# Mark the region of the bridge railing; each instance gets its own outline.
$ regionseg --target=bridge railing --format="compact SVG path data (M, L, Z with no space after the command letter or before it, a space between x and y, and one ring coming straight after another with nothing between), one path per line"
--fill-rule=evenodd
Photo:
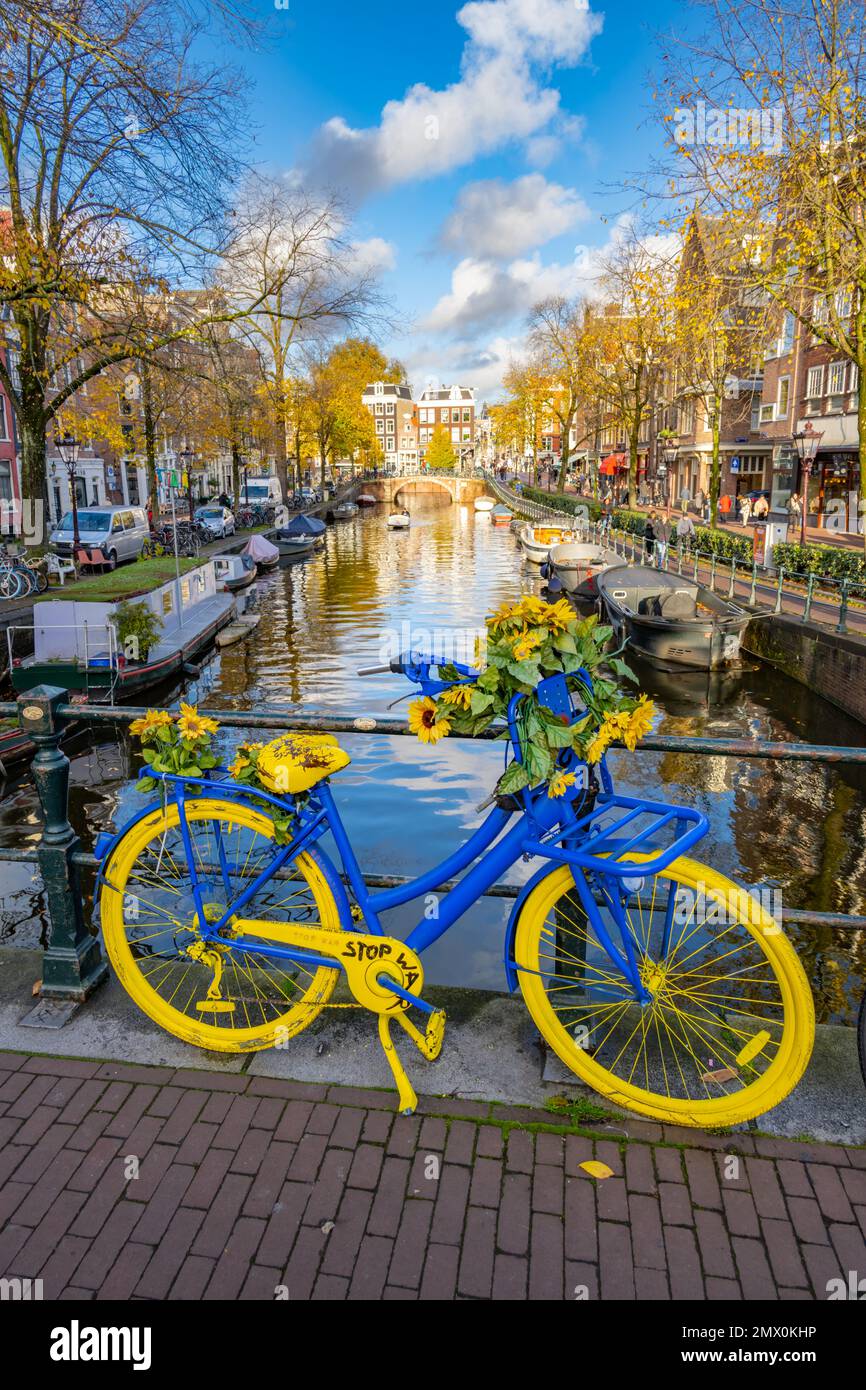
M146 711L123 707L88 707L70 703L67 691L41 686L20 696L15 703L0 703L0 717L15 717L36 748L31 771L42 810L41 836L35 849L0 848L0 862L28 864L40 875L47 902L49 926L43 961L42 997L49 1000L85 1000L105 978L107 969L96 934L86 919L83 872L97 869L98 859L84 849L68 818L69 761L60 744L71 724L123 729ZM637 754L657 752L840 765L866 766L866 748L748 739L725 739L649 734L638 747ZM298 715L267 709L255 713L220 710L204 711L228 729L323 731L355 735L414 736L405 722L393 718ZM866 915L785 908L781 914L783 922L814 925L842 932L862 932L866 926ZM372 887L391 887L408 881L401 876L365 875L365 881ZM516 898L519 886L498 882L486 895L498 898ZM480 736L485 742L496 737L493 728Z

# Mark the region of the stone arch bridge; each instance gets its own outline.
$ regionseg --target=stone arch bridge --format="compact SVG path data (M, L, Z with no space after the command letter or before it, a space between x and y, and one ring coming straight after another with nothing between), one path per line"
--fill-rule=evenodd
M468 503L485 493L487 489L483 479L443 474L430 473L387 476L358 480L353 489L354 496L362 492L375 497L379 501L393 504L407 502L410 497L422 495L437 496L447 495L451 502Z

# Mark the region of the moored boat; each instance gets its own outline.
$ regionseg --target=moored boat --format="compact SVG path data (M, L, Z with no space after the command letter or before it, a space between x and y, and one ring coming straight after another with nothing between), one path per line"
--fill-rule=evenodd
M243 554L213 555L213 561L217 586L227 592L237 592L247 588L256 580L256 565L250 556Z
M221 648L249 638L258 626L261 620L260 614L240 614L217 634L216 641L217 646Z
M490 513L491 521L494 526L508 526L512 522L513 516L512 510L500 502L491 509Z
M644 566L620 566L605 569L598 577L599 596L618 643L626 639L637 652L662 665L714 670L738 661L742 636L751 616L744 609L685 577Z
M370 494L362 493L357 496L356 501L359 507L375 505L377 501L376 497Z
M604 569L622 565L622 559L615 551L592 542L570 541L551 546L549 553L549 563L551 574L558 578L565 592L584 598L593 598L597 596L597 577Z
M333 514L336 519L346 519L355 516L359 509L357 502L349 500L346 500L333 509Z
M550 548L572 538L572 532L562 526L547 524L536 524L526 521L518 533L522 549L527 559L536 564L542 564L548 557Z
M276 545L260 534L253 534L242 553L249 556L255 563L260 573L269 571L275 568L279 561L280 552Z
M282 556L308 553L312 549L320 549L325 545L326 527L325 522L319 518L301 513L276 531L275 543ZM298 542L311 542L310 547L305 550L300 549Z
M403 511L390 513L387 519L387 526L391 529L405 529L409 527L411 519L408 511L404 509Z
M480 513L491 512L495 505L495 498L483 495L476 498L474 502L474 510Z
M278 558L282 560L301 559L312 555L318 546L314 538L298 536L290 537L278 535L276 543L278 550Z

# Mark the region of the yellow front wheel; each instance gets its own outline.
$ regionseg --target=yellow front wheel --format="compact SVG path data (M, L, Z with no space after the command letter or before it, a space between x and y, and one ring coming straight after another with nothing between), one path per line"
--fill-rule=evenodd
M102 929L108 955L126 991L151 1018L174 1035L203 1048L229 1052L257 1050L283 1042L309 1025L328 1001L339 973L335 967L310 967L233 947L231 921L216 941L201 936L177 805L170 803L135 823L114 849L107 867L100 900ZM273 859L275 850L272 820L246 804L204 798L185 803L193 853L208 920L216 922ZM243 918L273 921L276 928L290 920L336 932L341 929L339 909L324 875L313 857L304 853L256 892L243 908Z
M568 866L552 870L529 895L516 925L514 957L525 1002L541 1034L564 1063L599 1093L622 1106L662 1121L708 1128L730 1126L767 1112L796 1086L808 1062L814 1038L814 1009L808 982L797 955L775 921L750 894L710 868L682 857L658 875L629 879L621 913L612 878L598 877L594 888L602 926L617 947L623 946L622 924L630 938L643 988L642 1001L617 967L584 910Z

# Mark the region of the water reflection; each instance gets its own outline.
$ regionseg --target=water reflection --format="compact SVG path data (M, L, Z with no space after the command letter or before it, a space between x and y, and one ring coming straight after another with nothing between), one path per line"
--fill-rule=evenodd
M382 714L412 693L401 676L358 679L357 668L381 661L393 645L439 633L438 640L468 645L486 612L523 591L539 591L537 571L523 567L514 537L464 506L440 506L415 498L409 531L388 531L382 507L328 528L326 550L257 582L255 598L263 618L252 640L226 649L204 669L191 694L213 708L257 709L264 705L295 710ZM785 906L844 912L866 912L866 771L844 766L646 753L612 755L612 769L623 791L659 791L668 799L701 808L712 830L698 854L734 878L780 890ZM502 748L446 741L431 751L406 738L346 737L353 764L335 781L339 804L362 861L371 872L417 873L456 848L480 819L476 810L501 768ZM862 745L863 727L768 668L750 662L737 674L676 675L633 661L643 686L661 707L660 732ZM96 834L139 805L129 779L137 769L124 736L103 731L80 733L72 742L71 820L86 849ZM846 1016L866 977L865 934L794 925L788 929L814 980L820 1018ZM483 901L428 954L428 978L435 982L501 988L502 903ZM0 938L35 945L44 927L44 907L27 865L3 865ZM0 808L0 844L18 847L36 842L39 808L28 776L6 784ZM407 907L391 915L389 926L398 933L412 926L421 912Z

